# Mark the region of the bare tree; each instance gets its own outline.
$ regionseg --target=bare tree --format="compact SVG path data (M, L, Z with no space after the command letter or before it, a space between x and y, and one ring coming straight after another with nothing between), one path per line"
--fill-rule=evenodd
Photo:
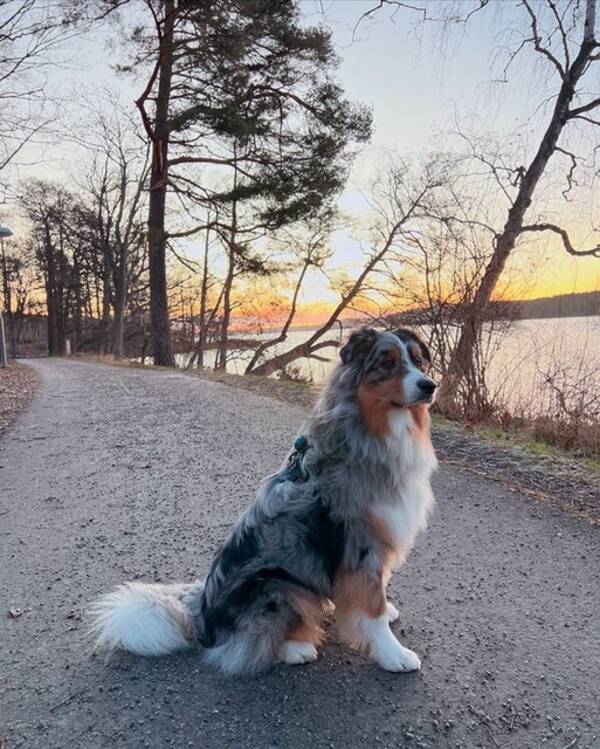
M600 244L588 249L577 249L564 228L544 220L527 223L526 216L531 209L538 185L552 157L566 158L568 165L567 177L568 187L572 186L574 172L578 164L577 155L560 140L574 123L594 127L599 125L600 97L587 93L594 89L593 74L600 58L600 46L595 32L597 0L570 0L560 5L550 0L535 5L529 0L519 0L526 31L510 56L504 70L505 75L525 49L530 49L544 60L558 80L552 111L534 155L527 165L504 168L479 155L498 181L510 205L502 228L494 232L492 252L471 303L465 311L461 332L451 358L447 374L439 393L439 401L448 412L454 409L461 381L473 379L474 353L479 329L486 315L494 290L510 256L522 235L527 232L549 232L558 237L565 250L573 256L600 256ZM421 23L432 19L432 10L440 13L434 20L446 23L466 22L471 14L492 4L483 0L472 4L469 13L462 13L466 7L453 2L432 6L425 3L406 3L395 0L382 0L364 15L362 20L384 7L417 11Z
M204 367L204 358L209 338L210 332L214 327L217 315L221 307L226 284L221 282L211 270L211 249L218 240L213 238L213 233L210 227L214 224L210 212L206 218L207 228L204 235L204 244L202 258L202 267L200 273L199 309L198 322L198 337L192 354L185 368L191 369L195 365L199 368ZM216 286L220 289L214 299Z
M489 231L478 222L462 219L462 210L473 211L459 202L454 206L446 204L444 216L434 216L406 241L394 262L387 263L377 293L386 303L375 319L387 327L397 327L408 324L420 330L432 353L434 369L442 381L446 376L465 312L469 307L490 257ZM457 395L456 404L461 416L474 420L491 417L501 405L501 392L489 382L488 371L511 324L501 305L497 302L488 308L485 319L479 328L474 350L473 379L462 383ZM460 197L452 190L453 197L458 201Z
M440 392L440 401L446 409L451 408L462 379L472 377L473 356L479 328L484 318L494 290L509 257L521 234L532 231L551 231L559 235L566 250L573 255L600 255L600 245L589 250L578 250L573 247L566 230L546 222L525 225L525 216L531 205L536 188L552 155L566 151L558 145L560 136L569 122L579 119L591 120L595 109L600 110L600 96L574 105L575 99L585 95L582 83L585 75L600 57L597 51L600 47L595 37L595 20L596 0L587 0L581 41L572 58L569 49L568 38L561 19L557 15L557 31L563 43L563 60L559 60L545 44L539 33L537 15L528 0L521 1L530 19L531 35L529 42L537 52L547 58L558 74L560 82L553 111L534 158L519 176L517 189L504 226L494 239L494 251L465 317L461 334L455 347L448 371Z
M42 182L28 182L21 198L21 204L32 224L36 261L44 283L47 314L47 330L48 352L50 356L62 356L65 350L66 330L68 315L69 297L73 290L71 279L72 264L69 258L69 230L68 225L73 202L71 195L60 187Z
M49 111L46 71L56 60L54 52L72 34L72 30L55 2L48 0L0 0L0 106L2 110L2 118L0 124L0 172L9 165L29 142L45 129L54 119L54 113Z
M69 192L58 184L32 180L22 185L20 203L31 225L30 236L35 264L43 281L48 328L48 351L51 356L64 355L68 337L74 349L89 347L95 350L102 349L106 334L104 315L106 304L114 303L113 271L117 272L117 265L111 268L113 249L117 255L115 227L120 225L118 215L119 197L116 204L106 203L106 195L100 209L83 201L82 196ZM107 206L114 212L108 220L104 212ZM139 236L143 238L143 231L138 231ZM108 183L100 182L105 188Z
M27 313L36 308L36 300L39 296L40 279L36 271L33 252L30 241L12 241L9 247L3 242L3 252L0 260L2 272L2 290L5 319L8 323L9 337L11 348L11 356L16 357L20 352L21 337Z
M117 103L111 101L110 114L106 113L105 102L101 100L93 110L93 121L83 144L92 154L92 161L83 189L88 196L87 201L95 219L100 264L99 273L102 280L102 317L104 324L103 350L109 350L117 358L123 357L125 317L131 290L135 288L146 271L146 241L141 212L145 205L146 188L149 174L149 151L126 111Z
M304 229L308 232L306 238L298 238L296 232L286 240L291 245L292 251L298 258L296 264L298 268L288 312L278 334L263 341L256 347L252 356L245 369L246 374L253 373L264 359L268 350L279 345L287 340L290 329L293 324L297 314L299 298L309 270L322 268L325 261L331 253L328 247L328 241L331 230L330 222L326 219L317 222L315 226L309 225Z
M254 366L251 373L258 375L269 375L281 370L299 358L319 358L319 351L325 348L339 346L339 340L326 337L345 312L351 309L354 302L364 289L367 279L382 266L391 253L416 229L419 222L429 217L438 210L436 194L443 184L444 176L434 163L425 164L418 179L413 179L405 163L390 168L372 203L377 219L372 231L372 240L365 264L358 276L345 282L341 290L341 299L323 324L303 342Z

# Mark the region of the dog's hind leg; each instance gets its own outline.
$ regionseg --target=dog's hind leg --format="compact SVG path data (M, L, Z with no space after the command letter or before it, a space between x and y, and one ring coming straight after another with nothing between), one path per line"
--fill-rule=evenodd
M294 595L290 600L292 607L299 617L299 621L285 634L285 639L280 648L279 657L281 662L291 665L297 665L315 661L318 656L317 647L323 636L323 631L321 625L321 619L323 615L323 608L320 602L312 596Z
M311 593L298 590L290 590L270 580L269 587L265 586L260 594L255 595L249 606L240 610L233 631L219 631L216 645L204 649L203 658L227 673L256 674L277 663L300 664L315 660L317 656L316 646L321 638L320 618L322 614L322 607L317 597Z
M279 660L284 663L290 665L302 665L317 660L318 654L316 647L312 642L291 640L285 640L282 644L279 651Z
M320 640L320 632L315 627L310 625L306 621L302 621L286 633L285 639L280 648L279 655L281 662L291 665L297 665L307 663L317 659L318 655L316 646Z
M217 667L227 674L257 674L271 667L281 660L280 654L286 631L289 627L289 623L279 622L276 617L252 614L243 621L239 621L235 631L227 634L219 643L203 651L203 659L210 664Z

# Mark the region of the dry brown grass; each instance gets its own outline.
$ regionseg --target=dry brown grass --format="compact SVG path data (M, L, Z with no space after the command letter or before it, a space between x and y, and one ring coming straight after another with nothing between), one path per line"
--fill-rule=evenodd
M12 423L20 411L26 406L37 386L38 380L36 373L29 367L11 361L8 367L0 369L0 434Z
M600 463L600 421L596 420L585 421L565 420L560 420L547 416L541 416L532 420L531 429L533 439L552 446L572 451L583 457L589 458Z

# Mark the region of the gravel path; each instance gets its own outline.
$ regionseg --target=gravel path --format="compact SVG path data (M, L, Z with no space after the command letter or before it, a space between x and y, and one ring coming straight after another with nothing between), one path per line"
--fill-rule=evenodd
M50 748L223 747L344 747L593 749L600 746L600 551L598 528L496 482L444 463L434 480L438 502L430 530L422 537L405 568L392 578L389 597L401 608L401 623L395 626L407 643L424 657L422 673L392 676L338 645L332 632L319 661L303 668L279 667L257 680L225 678L202 666L193 653L149 661L122 654L109 661L91 651L84 610L93 597L124 579L189 580L207 571L212 555L241 509L250 502L259 479L281 461L306 413L304 409L243 390L181 374L60 360L30 361L42 380L30 406L0 440L0 747Z

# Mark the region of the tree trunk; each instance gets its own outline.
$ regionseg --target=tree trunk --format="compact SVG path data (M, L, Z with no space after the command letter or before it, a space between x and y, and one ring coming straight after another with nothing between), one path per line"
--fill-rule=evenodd
M110 344L109 340L111 325L111 301L110 266L108 241L103 248L103 261L102 282L103 286L102 293L102 338L100 346L100 354L104 356L110 349Z
M46 284L47 321L47 340L48 354L50 357L55 356L60 356L61 353L58 347L58 337L56 317L56 305L54 297L54 292L48 278Z
M317 358L314 353L320 349L339 346L339 340L331 339L333 340L326 340L311 344L310 342L306 341L283 353L276 356L253 369L251 374L258 376L269 376L284 369L287 365L300 358Z
M5 318L8 323L9 338L11 354L12 358L15 358L17 354L17 349L15 323L12 307L11 298L11 290L9 280L9 275L4 246L4 240L0 238L2 254L2 267L3 285L4 307Z
M456 400L461 383L469 383L473 374L473 357L478 335L493 292L499 278L523 228L525 214L531 203L534 191L547 166L549 160L555 151L558 140L569 118L569 108L574 96L576 86L586 68L595 45L593 38L586 34L577 56L566 72L555 105L552 116L536 154L522 178L514 204L510 208L505 226L497 238L494 251L471 303L466 311L460 336L450 360L449 366L438 395L438 401L445 412L454 413L459 409ZM588 15L594 6L595 0L588 0Z
M206 344L208 319L207 318L208 284L208 269L210 236L210 228L207 228L206 232L203 261L203 271L200 294L199 326L198 339L195 355L196 365L200 370L204 365L204 352ZM193 357L190 363L193 367L194 360ZM210 226L210 215L207 222Z
M229 246L228 259L228 272L224 283L223 304L223 314L220 329L220 336L219 347L215 361L215 370L225 370L227 361L228 349L228 336L231 312L231 292L234 276L235 261L233 249Z
M66 259L64 253L64 243L62 234L62 230L59 230L59 238L60 250L58 254L56 266L57 273L54 286L55 314L57 337L57 355L63 356L65 352L65 338L66 324L67 306L65 298L65 292L67 281L67 276Z
M228 253L228 271L224 286L223 303L223 314L221 326L221 332L219 348L215 361L215 369L225 370L226 368L228 349L228 336L231 311L231 292L234 278L235 268L235 246L237 239L237 199L232 200L232 208L230 234L226 242ZM238 175L236 158L237 152L234 144L234 166L232 191L235 193L238 182Z
M78 352L82 336L82 310L84 306L81 293L82 284L81 279L81 274L79 266L79 262L75 259L74 264L73 271L76 283L75 284L75 297L74 320L74 331L73 350Z
M128 257L126 248L121 248L120 259L117 275L115 293L114 318L113 324L112 345L111 350L114 357L119 358L123 358L124 354L124 327L125 311L127 300L127 261Z
M48 226L46 224L43 249L45 272L44 277L46 295L47 317L47 334L48 356L59 356L63 353L60 348L57 315L56 282L56 271L55 254Z
M166 273L166 251L165 218L167 187L169 129L168 118L171 87L173 56L174 18L175 14L174 0L165 0L163 37L160 46L160 58L159 81L156 105L151 172L148 223L148 236L151 330L152 349L155 365L174 366L174 359L170 329Z
M209 231L207 228L203 264L203 273L201 289L200 304L200 321L198 337L197 364L198 368L204 367L204 350L206 345L207 329L206 331L207 319L208 276L208 261L209 239Z

